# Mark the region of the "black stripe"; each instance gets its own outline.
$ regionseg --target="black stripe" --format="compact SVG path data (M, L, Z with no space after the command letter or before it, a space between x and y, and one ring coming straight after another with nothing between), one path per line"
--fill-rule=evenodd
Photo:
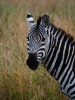
M72 58L68 69L65 74L60 83L61 85L62 83L63 82L65 78L67 73L69 70L70 69L73 58ZM62 74L65 69L65 67L67 66L63 65L58 76L57 80L59 80L59 78L60 78Z
M65 88L69 81L70 77L72 73L72 70L69 74L69 75L64 86L62 87Z
M29 18L33 16L31 14L27 14L27 18Z
M52 32L54 28L52 24L49 26L51 26L50 33Z
M72 54L72 50L73 50L71 47L69 54L68 61L67 59L66 65L67 65Z
M65 64L66 58L68 54L67 53L68 51L66 51L66 55L65 56L64 62L62 67L57 78L58 81L59 79L60 78L62 74L65 69L65 66L67 66L68 63L71 56L72 52L73 49L71 48L69 57L67 63ZM68 50L68 48L66 49ZM67 45L68 47L68 44Z
M70 82L70 85L72 83L75 77L73 77Z
M74 96L70 98L72 99L70 100L75 100L75 96Z
M50 25L51 26L50 33L53 31L53 33L52 33L54 35L57 32L57 36L61 30L51 23ZM54 30L54 31L53 30Z
M49 59L53 49L55 45L54 43L51 48L51 43L50 41L49 49L48 53L49 51L49 53L45 61L44 66L46 64Z
M64 45L67 39L68 38L64 36L64 38L61 45L60 51L56 64L55 63L56 66L54 70L56 69L57 71L58 67L61 67L59 66L62 60L63 53ZM60 75L61 75L65 68L64 64L65 62L65 61L64 59L63 65L60 72L59 73L57 80L58 78L59 80ZM60 38L60 40L61 40L61 39ZM67 51L66 50L66 52L67 52Z
M75 41L72 41L71 46L75 46Z
M60 34L61 30L59 29L58 28L56 35L56 37ZM61 34L63 35L62 32Z
M74 76L75 78L75 59L74 57L73 69ZM74 54L75 56L75 51Z
M63 54L64 45L67 39L67 37L64 37L61 47L60 52L57 59L55 66L51 74L53 75L53 74L56 68L56 73L58 69L58 67L61 67L59 66L62 60ZM68 50L67 48L68 46L66 43L66 49L64 57L65 55L64 60L64 62L66 58L68 53L67 54Z
M53 36L56 32L58 33L61 31L55 27L54 28Z
M54 52L54 53L51 60L48 65L47 70L49 70L51 65L52 65L52 63L56 55L57 51L59 47L59 42L60 44L61 39L63 36L63 34L60 34L59 41L57 42L57 46L55 47L55 44L53 45L49 54L45 62L45 65L49 59L51 54L52 54L53 50L53 48L55 48ZM61 60L61 59L60 58L60 60Z
M29 21L30 23L34 23L34 21Z
M47 70L49 70L51 65L52 65L53 62L57 52L58 48L59 47L55 47L55 49L52 57L48 65ZM51 55L53 50L51 50L51 54L49 55Z
M48 52L50 52L46 60L44 65L47 63L50 57L50 56L52 53L54 46L55 45L53 45L50 51ZM52 61L49 61L49 63L47 67L47 70L49 70L50 66L53 61L52 62L53 59L50 60ZM58 50L57 47L56 50ZM55 51L54 53L56 53ZM55 57L55 54L54 55Z
M74 90L71 94L71 96L74 95L75 95L75 91ZM75 96L74 96L74 97L75 97Z
M74 84L68 88L67 92L68 94L70 90L71 91L74 87L75 89L75 84Z
M70 68L70 65L64 75L64 76L61 81L60 84L61 84L61 86L64 81L68 72ZM71 66L71 63L70 64Z

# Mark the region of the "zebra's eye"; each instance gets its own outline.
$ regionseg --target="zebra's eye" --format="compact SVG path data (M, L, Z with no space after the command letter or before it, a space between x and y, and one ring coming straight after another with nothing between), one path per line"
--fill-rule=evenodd
M42 41L45 41L46 38L44 37L43 36Z

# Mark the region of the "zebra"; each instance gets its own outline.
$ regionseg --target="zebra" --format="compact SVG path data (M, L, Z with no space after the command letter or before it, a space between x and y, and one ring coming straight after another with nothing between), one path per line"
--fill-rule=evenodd
M27 15L27 21L30 27L30 31L28 32L27 41L27 45L28 59L26 60L27 66L29 66L30 69L35 70L37 69L39 64L42 63L50 75L57 81L58 81L60 88L61 92L66 95L72 100L75 100L75 42L73 37L65 32L64 30L58 27L57 27L52 23L50 21L49 15L47 14L46 13L38 17L37 22L35 22L33 17L29 12Z

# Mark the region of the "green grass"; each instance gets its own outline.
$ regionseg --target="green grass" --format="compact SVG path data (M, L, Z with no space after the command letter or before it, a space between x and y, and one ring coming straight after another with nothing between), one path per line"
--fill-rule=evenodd
M34 0L30 1L22 0L21 1L17 0L16 1L10 0L1 0L0 3L0 100L64 100L68 100L68 98L62 94L61 95L60 90L58 84L46 71L41 64L40 66L39 64L39 68L38 70L34 72L29 69L26 65L27 53L27 41L26 39L29 28L26 21L26 15L28 12L32 13L35 19L36 20L40 14L42 14L46 12L50 15L51 22L52 22L56 25L62 28L67 32L74 36L75 38L75 26L74 28L75 22L75 1L73 0L68 0L68 2L64 0L58 0L58 2L57 2L54 0L47 0L45 1L41 0L36 1Z

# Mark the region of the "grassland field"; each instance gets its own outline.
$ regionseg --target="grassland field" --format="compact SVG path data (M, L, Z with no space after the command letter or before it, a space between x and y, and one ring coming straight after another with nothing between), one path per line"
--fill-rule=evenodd
M75 38L75 0L0 0L0 100L69 100L68 97L67 97L60 93L60 90L58 84L47 72L43 67L44 66L40 65L38 70L34 71L36 72L30 70L26 65L27 51L27 39L26 39L29 28L26 21L26 16L29 11L32 15L33 15L35 20L42 14L44 13L48 13L50 17L50 21L56 25L56 26L61 28L65 30L66 32L70 34Z

